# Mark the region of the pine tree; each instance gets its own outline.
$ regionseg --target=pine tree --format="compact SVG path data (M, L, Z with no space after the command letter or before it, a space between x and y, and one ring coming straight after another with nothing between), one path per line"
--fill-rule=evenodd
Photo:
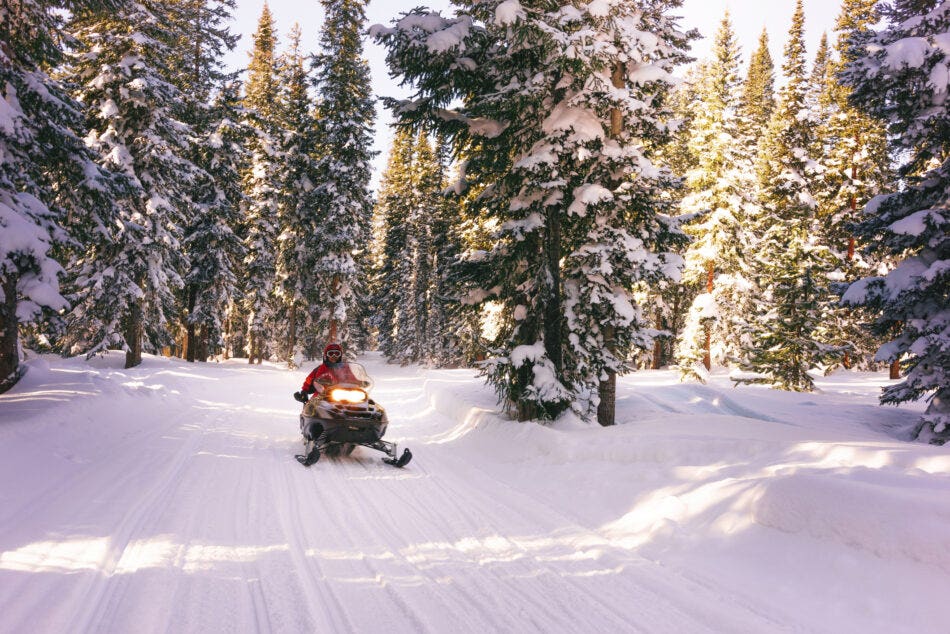
M434 296L434 276L433 225L437 221L442 203L442 169L425 130L420 130L415 143L413 167L413 181L416 198L410 222L412 229L413 267L411 281L410 297L413 302L414 326L413 361L432 362L432 342L438 335L430 321Z
M234 142L242 135L234 128L238 112L233 93L234 77L224 72L221 61L223 53L234 48L237 39L225 26L234 7L233 0L192 0L179 5L182 37L176 82L187 100L183 105L182 119L193 128L191 159L203 172L196 174L191 195L191 218L185 229L183 244L191 265L184 278L185 357L189 361L206 360L211 345L217 347L223 343L223 318L227 305L235 294L238 263L243 255L243 246L233 230L238 223L239 206L242 202L239 171L243 149Z
M690 193L681 206L685 213L705 213L685 230L695 238L685 255L684 283L706 291L697 295L689 311L677 352L679 365L684 374L702 378L704 374L700 361L708 371L713 361L720 364L738 354L739 325L750 307L744 248L751 241L746 231L747 219L753 212L755 185L752 175L752 155L749 151L750 139L743 134L744 127L738 113L740 88L738 47L728 14L723 18L716 36L712 59L704 66L696 97L697 106L691 125L688 149L696 165L687 174L687 187Z
M947 70L950 59L945 43L950 26L950 3L933 0L898 0L882 9L888 25L877 32L857 30L848 41L848 64L842 77L853 90L851 102L886 124L889 138L904 161L900 171L902 186L871 200L865 207L866 216L858 228L866 243L881 254L901 260L887 275L866 277L852 284L843 298L846 304L866 306L880 313L872 326L877 335L892 339L877 351L878 361L900 360L906 376L902 382L885 387L881 400L885 403L899 403L927 397L930 403L918 426L918 438L940 444L950 439L950 338L947 325L950 321L950 148L950 114L945 106L950 83Z
M276 291L280 304L280 322L286 333L285 343L280 347L283 359L293 366L296 354L304 351L307 333L313 331L313 315L318 313L321 301L312 290L313 280L308 270L309 254L319 248L322 230L318 221L313 192L317 184L317 158L319 150L318 121L316 107L308 93L309 78L304 64L306 59L300 49L300 27L295 23L290 34L290 45L280 64L281 105L280 125L283 130L280 152L282 183L278 200L279 231L276 272L277 282Z
M818 101L820 126L819 130L821 175L815 189L822 242L830 248L837 261L841 278L853 279L878 268L882 263L870 253L860 253L852 227L858 219L858 208L882 191L893 181L884 125L848 103L851 89L840 81L839 74L854 58L848 43L857 33L866 32L876 20L873 0L845 0L835 26L837 35L836 58L829 61ZM846 366L872 367L874 352L881 343L861 326L870 319L865 310L841 308L830 314L832 341L848 349L842 361Z
M318 248L311 253L311 271L315 290L322 303L317 325L328 339L345 341L362 327L362 320L351 319L364 292L360 285L363 256L369 243L373 203L369 187L371 169L373 125L375 114L368 65L362 54L362 35L366 19L364 4L358 0L321 0L325 17L320 39L321 53L313 58L321 115L319 129L322 146L316 169L319 181L313 192L322 235Z
M70 319L69 344L90 354L118 345L126 349L126 367L140 364L142 350L156 351L174 340L171 326L178 318L176 291L182 286L182 274L187 264L181 245L183 227L189 222L190 197L199 169L189 160L191 128L179 118L186 96L170 81L177 76L173 52L182 39L172 6L161 0L133 4L111 14L75 11L69 27L79 47L69 70L80 83L77 96L86 105L90 132L85 139L104 165L125 175L132 192L107 211L95 239L87 244L82 259L76 263L76 297Z
M29 0L4 4L0 21L0 164L0 393L10 387L20 376L20 353L19 332L22 326L42 323L45 317L68 306L58 287L63 269L53 250L80 237L80 228L100 224L95 210L111 206L114 189L111 176L97 167L81 141L83 120L79 104L73 101L62 84L52 79L46 71L62 61L60 11L68 8L77 11L110 11L118 9L119 2L37 2Z
M817 122L823 122L827 116L829 104L823 89L833 68L833 62L826 32L823 32L816 52L811 74L806 101L807 106ZM820 147L817 143L814 148L817 156L821 156Z
M417 86L416 100L399 108L406 119L425 120L450 137L457 151L467 153L466 177L486 187L472 204L483 219L496 225L495 245L490 252L469 257L487 264L468 301L494 300L501 303L504 322L498 337L498 355L487 369L489 379L520 419L554 417L585 394L593 394L588 403L603 423L612 423L611 385L615 373L625 371L631 350L652 347L652 333L633 297L634 286L676 275L676 258L667 252L679 233L659 195L673 180L650 162L653 149L668 137L666 99L672 65L681 60L686 38L675 31L666 11L680 2L662 2L634 7L627 3L597 3L570 19L545 3L465 2L454 19L416 11L403 18L394 29L374 31L390 47L389 64ZM654 33L650 44L634 33Z
M396 130L386 167L382 177L375 212L380 229L379 242L379 256L374 275L374 304L377 308L373 325L377 328L379 348L387 358L395 360L402 353L397 347L399 313L396 309L406 292L406 276L403 268L408 260L406 251L408 221L412 204L412 130L406 126Z
M668 192L677 208L683 209L683 200L689 195L685 176L698 169L699 159L692 144L694 122L703 105L700 99L700 91L707 73L707 60L700 60L688 68L681 84L674 89L670 96L670 105L676 127L671 139L658 150L660 160L669 167L672 173L681 176L679 185ZM652 307L654 329L669 336L658 336L655 340L652 358L642 366L657 369L675 363L678 343L683 336L687 313L692 302L701 291L701 284L706 282L688 275L676 283L665 283L652 288L643 303ZM697 214L682 214L681 221L685 225L696 220Z
M762 382L785 389L808 392L814 387L808 371L826 360L833 350L822 342L823 315L831 301L828 276L832 262L826 249L816 243L814 231L816 202L808 187L815 164L807 152L814 144L814 124L807 109L808 81L805 64L803 2L797 0L782 70L788 82L780 92L780 99L759 150L759 177L762 190L762 215L758 220L758 255L754 267L760 294L751 326L752 342L746 352L745 368L757 375L739 378L743 382Z
M435 210L431 220L430 228L433 260L428 323L430 352L429 359L438 367L451 367L466 363L466 355L463 342L470 336L469 310L456 299L454 278L461 249L461 228L463 223L460 201L448 192L450 159L448 146L442 135L435 135L435 156L438 172L433 179L433 184L437 183L437 199L433 201Z
M751 57L748 73L743 85L740 106L740 116L745 125L744 133L754 139L758 143L767 129L775 107L774 84L774 66L768 46L768 35L764 27L759 39L758 47Z
M194 194L195 207L199 212L187 233L184 242L192 265L185 278L188 338L186 348L188 360L204 360L217 349L225 345L225 319L228 308L236 299L240 271L239 266L245 252L243 243L237 232L241 222L240 214L244 201L240 176L247 158L245 144L250 135L248 129L240 123L240 83L230 82L223 86L208 113L207 123L214 125L197 138L195 162L206 171L198 181Z
M270 8L265 3L254 37L254 45L249 66L243 106L247 117L245 123L255 130L250 140L250 165L242 176L243 190L247 200L244 272L241 309L246 321L246 345L250 364L262 361L269 342L269 334L274 315L273 295L276 266L275 244L278 235L277 216L277 196L279 189L277 136L278 132L278 79L275 58L276 37Z
M435 327L430 323L437 280L437 256L432 237L442 231L440 214L444 203L442 192L443 169L425 131L421 129L413 141L408 127L397 131L380 195L378 213L386 214L383 220L384 241L377 280L377 303L382 309L381 347L389 359L402 363L418 362L435 363L432 346L443 334L444 318L436 314L439 326Z

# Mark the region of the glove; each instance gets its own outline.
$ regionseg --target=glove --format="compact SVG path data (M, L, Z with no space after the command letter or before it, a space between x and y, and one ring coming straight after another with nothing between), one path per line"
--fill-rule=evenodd
M308 396L306 392L301 391L293 393L294 399L302 403L306 403L308 400Z

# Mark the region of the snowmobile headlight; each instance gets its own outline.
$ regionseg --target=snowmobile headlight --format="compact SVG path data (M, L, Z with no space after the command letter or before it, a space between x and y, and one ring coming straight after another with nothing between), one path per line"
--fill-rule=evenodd
M329 398L331 401L348 403L360 403L367 400L367 394L363 390L346 388L335 388L330 391Z

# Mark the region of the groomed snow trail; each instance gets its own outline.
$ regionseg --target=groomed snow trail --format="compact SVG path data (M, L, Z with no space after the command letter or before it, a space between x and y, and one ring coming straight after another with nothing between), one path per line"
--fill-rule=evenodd
M381 454L360 447L350 458L324 459L307 470L292 459L300 449L296 420L299 406L290 398L305 373L231 363L194 365L152 357L140 368L122 371L119 354L90 362L34 360L21 384L0 401L0 632L762 632L824 629L751 591L740 581L720 586L713 573L658 554L659 544L675 513L660 513L650 531L637 532L623 524L639 512L625 497L626 482L601 482L603 489L621 490L613 502L585 475L584 448L551 443L540 427L491 422L493 402L486 388L475 388L482 402L472 404L472 373L435 373L389 366L373 354L361 359L377 382L372 396L387 408L391 420L387 439L412 449L415 457L402 471L381 463ZM709 415L768 421L766 411L726 400ZM705 386L673 387L684 392L682 409L704 411ZM772 445L716 439L727 451L768 453ZM484 454L500 442L517 457L519 443L532 443L524 458ZM619 449L635 453L665 450L657 443ZM629 456L631 464L656 463L656 455ZM681 407L650 396L662 412ZM477 434L486 424L498 426L495 434ZM936 573L937 592L946 577ZM600 466L591 474L610 474Z

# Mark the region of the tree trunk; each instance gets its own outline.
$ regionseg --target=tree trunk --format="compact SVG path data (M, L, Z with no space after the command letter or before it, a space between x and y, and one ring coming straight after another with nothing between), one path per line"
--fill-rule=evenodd
M186 292L187 296L186 336L185 344L185 356L187 362L194 362L195 358L196 338L195 325L192 318L196 301L197 292L194 285L189 285Z
M206 324L200 328L196 337L196 352L195 356L197 361L202 362L206 362L209 356L209 329Z
M141 305L141 300L133 300L129 308L129 314L126 319L125 338L127 346L125 364L125 368L131 368L140 365L142 360L143 311Z
M598 422L603 426L612 426L615 422L616 390L616 371L608 370L606 379L600 382L598 392L600 401L598 407ZM623 127L623 117L619 109L613 107L610 112L611 122L611 138L617 139L621 134ZM614 63L611 77L613 86L617 88L625 88L625 66L623 62ZM614 329L608 325L605 329L605 345L612 356L615 352Z
M337 342L337 338L338 324L336 318L336 311L334 310L330 317L328 343ZM336 302L337 295L341 281L339 275L334 275L331 282L331 295L332 301Z
M901 378L901 374L900 361L895 359L890 365L889 370L889 378L892 380L896 380Z
M599 386L599 394L601 399L598 408L598 422L603 426L611 426L615 424L616 396L616 373L609 373L606 381L602 381Z
M18 332L18 321L16 317L17 289L18 274L14 272L0 279L0 288L3 294L3 300L0 304L0 394L10 388L18 380L19 370Z
M293 367L294 365L294 358L296 343L296 323L297 305L295 302L291 305L289 317L289 325L286 356L288 364Z
M560 381L563 368L562 339L563 307L562 302L560 261L561 257L561 223L557 207L552 205L549 209L547 221L547 259L546 266L550 286L544 312L544 341L546 354L554 366L556 375Z
M703 363L708 372L711 368L711 326L708 322L705 326L705 332L704 355ZM706 287L707 293L712 293L714 288L714 262L711 260L707 262L707 282Z

